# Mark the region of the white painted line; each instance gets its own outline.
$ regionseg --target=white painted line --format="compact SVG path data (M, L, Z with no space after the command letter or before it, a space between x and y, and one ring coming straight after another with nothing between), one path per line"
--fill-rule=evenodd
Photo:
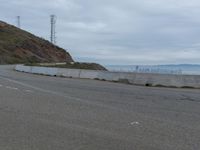
M33 90L39 91L41 92L50 94L66 98L67 99L72 99L79 102L83 102L91 105L99 106L105 108L113 109L115 110L124 112L126 110L122 109L119 109L115 107L111 106L108 106L100 103L94 102L88 100L82 99L78 97L67 95L54 91L49 90L40 88L40 87L33 86L29 84L24 83L22 82L7 78L8 77L4 77L0 76L0 78L11 82L25 87L28 88L35 89Z
M140 123L138 122L132 122L129 124L134 125L140 125Z
M34 91L29 90L25 90L25 92L26 92L30 93Z
M6 86L7 89L18 90L18 88L9 86Z

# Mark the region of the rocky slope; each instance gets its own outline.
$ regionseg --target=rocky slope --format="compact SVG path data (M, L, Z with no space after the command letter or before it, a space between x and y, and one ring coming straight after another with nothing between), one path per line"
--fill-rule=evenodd
M32 34L1 21L0 22L0 64L7 64L24 63L28 63L49 62L73 62L73 60L69 53L64 50L65 49L59 48L59 47L52 44L46 40L40 38Z

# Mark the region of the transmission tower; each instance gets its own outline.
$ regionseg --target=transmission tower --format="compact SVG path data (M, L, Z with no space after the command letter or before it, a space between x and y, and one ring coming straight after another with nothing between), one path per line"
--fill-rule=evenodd
M51 43L56 44L56 16L55 15L51 15L50 18L51 28L51 32L50 39Z
M20 16L17 16L17 27L20 28L21 28L21 20Z

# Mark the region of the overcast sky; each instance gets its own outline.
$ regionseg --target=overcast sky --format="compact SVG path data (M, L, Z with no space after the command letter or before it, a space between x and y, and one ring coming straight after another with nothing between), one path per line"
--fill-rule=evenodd
M180 63L200 64L200 0L0 0L0 20L16 25L16 16L20 14L21 20L22 28L46 39L49 39L50 29L50 15L54 13L57 17L56 29L57 44L70 52L76 61L82 61L95 62L103 64L182 64Z

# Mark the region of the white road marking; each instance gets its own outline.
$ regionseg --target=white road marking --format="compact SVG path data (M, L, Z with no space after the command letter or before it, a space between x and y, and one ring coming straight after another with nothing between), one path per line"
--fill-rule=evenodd
M137 122L132 122L129 124L134 125L140 125L140 123L136 121Z
M18 90L18 88L9 86L6 86L7 89Z
M25 90L25 92L29 92L30 93L34 91L29 90Z
M0 78L1 78L10 82L23 86L27 88L30 88L35 90L38 91L45 93L51 94L66 98L67 99L72 99L79 102L83 102L88 104L102 107L112 109L119 111L124 111L122 112L126 111L123 109L119 109L112 106L108 106L97 102L94 102L87 100L72 96L63 94L58 92L44 89L39 87L33 86L29 84L24 83L22 82L7 78L8 77L4 77L0 76Z

